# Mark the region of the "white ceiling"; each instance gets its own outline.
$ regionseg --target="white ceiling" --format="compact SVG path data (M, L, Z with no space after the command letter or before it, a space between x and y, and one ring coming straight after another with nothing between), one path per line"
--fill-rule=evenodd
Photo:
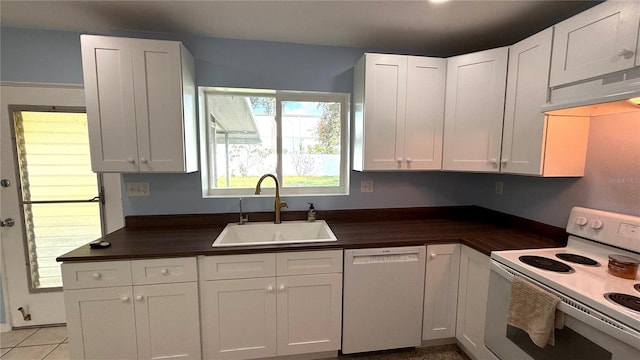
M207 36L221 38L262 40L308 44L356 47L372 50L398 50L418 54L446 56L512 44L578 12L597 3L597 1L513 0L492 1L478 0L453 0L443 3L432 3L426 0L405 1L401 0L374 1L370 0L260 0L256 1L226 0L193 1L185 0L161 1L59 1L1 0L0 4L1 26L63 30L103 34L119 34L130 31L138 31Z

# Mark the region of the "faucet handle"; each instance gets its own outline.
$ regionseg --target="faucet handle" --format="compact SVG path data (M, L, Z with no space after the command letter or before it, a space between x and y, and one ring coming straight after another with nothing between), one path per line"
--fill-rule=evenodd
M246 222L248 222L248 215L243 215L242 202L242 198L239 198L239 212L240 210L239 217L239 225L243 225Z

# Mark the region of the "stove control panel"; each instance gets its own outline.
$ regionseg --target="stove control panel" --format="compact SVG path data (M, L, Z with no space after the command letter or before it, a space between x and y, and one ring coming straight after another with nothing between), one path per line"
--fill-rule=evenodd
M566 229L568 233L588 239L625 249L635 252L640 253L640 217L585 208L579 207L574 207L571 212Z

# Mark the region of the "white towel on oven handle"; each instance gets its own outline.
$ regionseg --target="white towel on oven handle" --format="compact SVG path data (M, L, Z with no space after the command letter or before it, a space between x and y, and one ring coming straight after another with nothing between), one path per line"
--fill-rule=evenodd
M563 328L563 313L556 308L561 300L558 296L550 293L526 280L516 276L512 284L507 321L508 324L519 328L528 333L533 343L542 348L549 344L553 346L555 343L554 328Z

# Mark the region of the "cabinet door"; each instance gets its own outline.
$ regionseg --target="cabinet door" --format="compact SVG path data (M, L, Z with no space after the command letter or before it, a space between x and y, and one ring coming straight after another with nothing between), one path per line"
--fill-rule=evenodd
M403 158L405 109L407 80L407 56L395 55L366 54L365 68L364 133L364 170L392 170L401 168Z
M134 100L133 71L131 59L131 39L99 36L81 35L81 42L83 71L91 155L92 170L96 172L129 172L138 170L138 159Z
M638 47L637 43L640 14L640 1L607 1L555 25L555 38L553 44L553 57L552 61L550 85L557 86L633 67L636 60Z
M131 286L75 290L64 291L66 313L70 347L70 358L75 359L137 359L136 334L132 290Z
M422 340L429 340L445 338L451 338L455 336L458 290L458 281L460 261L460 244L443 244L441 245L431 245L427 246L423 324Z
M488 172L497 172L499 168L499 161L501 144L508 48L505 47L449 58L447 65L447 79L444 135L443 170L454 170Z
M276 355L276 303L275 278L266 278L208 281L204 282L203 297L201 307L203 326L202 340L204 345L204 359L245 359L271 357Z
M462 246L461 252L458 303L456 327L456 337L460 344L477 359L491 359L490 354L484 345L484 332L488 292L489 272L489 257L466 246Z
M135 96L135 106L140 172L153 171L159 172L166 171L185 171L185 153L183 117L183 106L181 48L181 43L169 41L134 39L132 43L132 54Z
M446 59L408 56L408 62L406 114L404 134L403 167L409 170L422 170L441 169L442 163L442 143L444 116L446 66Z
M553 35L553 29L549 28L510 47L506 96L501 164L501 172L507 173L541 175L542 171L543 152L545 136L544 129L544 115L541 111L541 106L547 102L548 82L551 54L551 46Z
M138 359L162 359L166 358L179 359L201 359L199 315L197 282L192 282L180 283L134 286L135 317L137 326L138 354Z
M342 303L342 273L290 276L278 277L277 316L277 352L279 356L326 351L340 350L341 335Z

